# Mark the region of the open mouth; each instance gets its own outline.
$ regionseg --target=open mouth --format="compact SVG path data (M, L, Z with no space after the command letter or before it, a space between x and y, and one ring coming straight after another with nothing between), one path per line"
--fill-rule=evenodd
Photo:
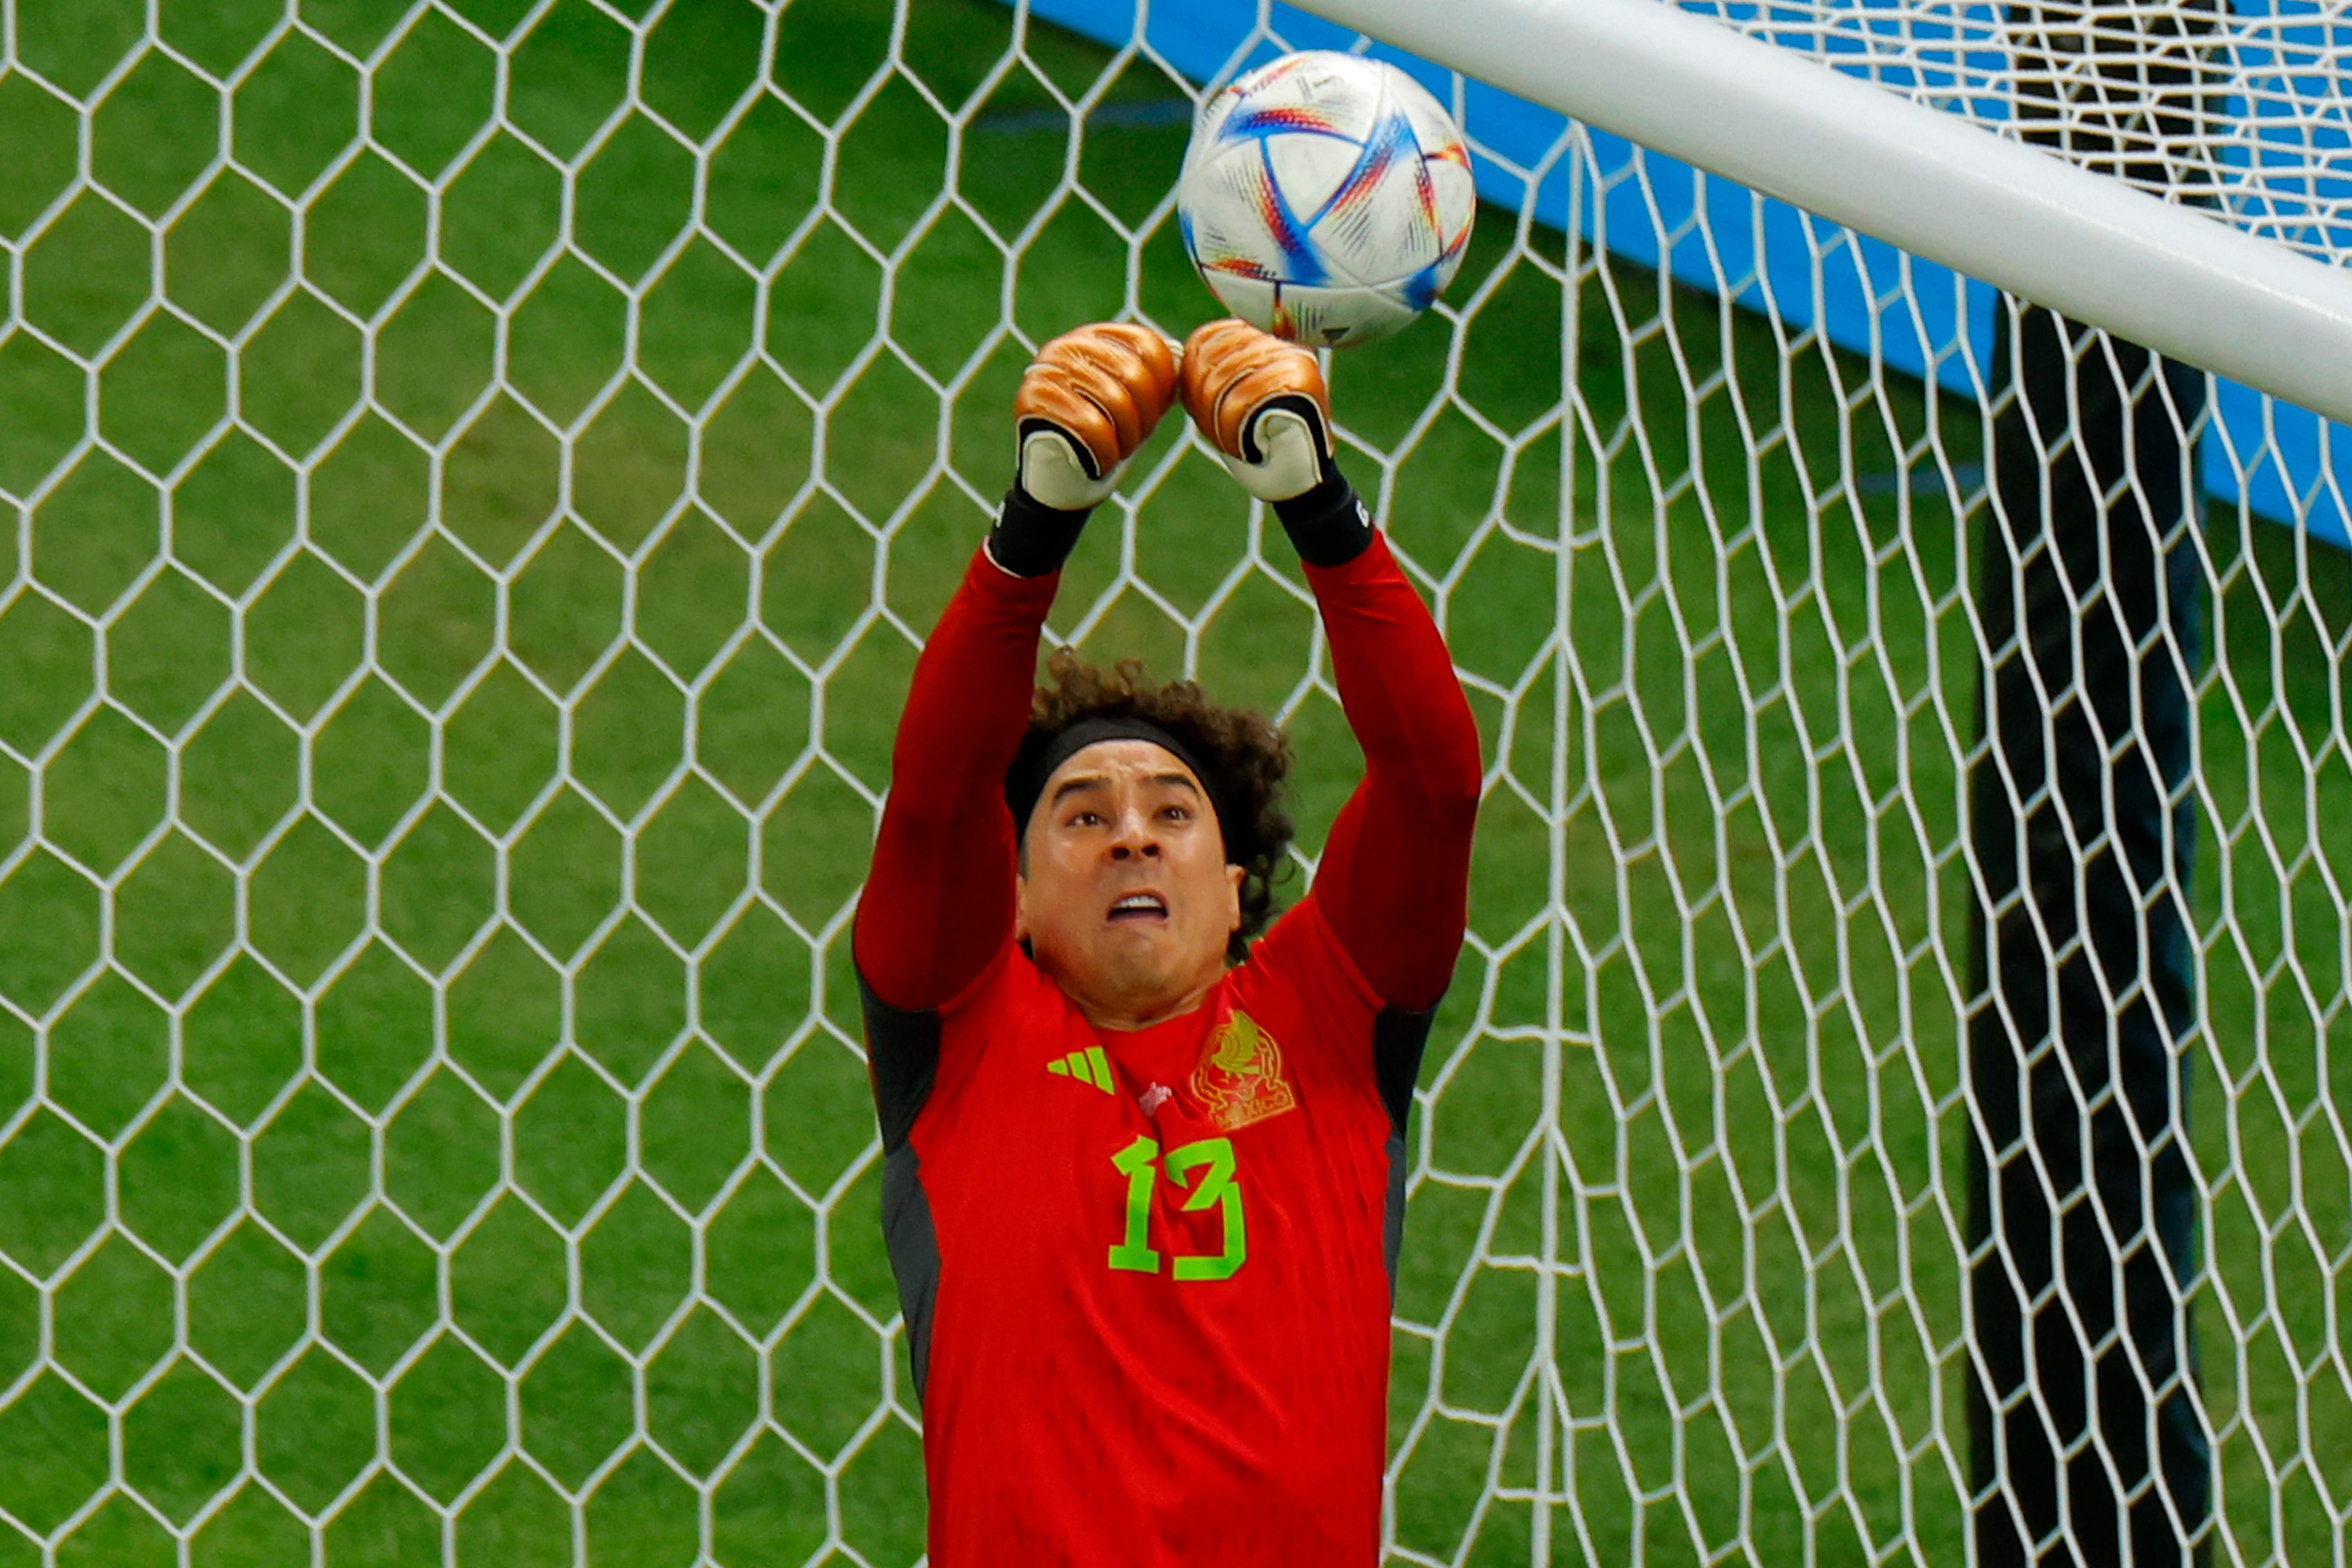
M1145 921L1165 922L1168 918L1168 909L1165 898L1157 892L1139 891L1121 896L1111 907L1108 918L1113 923Z

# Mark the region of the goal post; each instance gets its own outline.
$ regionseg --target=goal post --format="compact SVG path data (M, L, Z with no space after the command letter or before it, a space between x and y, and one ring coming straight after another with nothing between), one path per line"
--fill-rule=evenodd
M1904 3L1318 5L1338 22L1256 0L0 0L0 1564L914 1565L924 1551L919 1410L886 1258L847 937L910 664L1005 484L1004 408L1035 345L1098 316L1185 331L1214 312L1175 235L1172 181L1202 90L1292 47L1412 47L1471 137L1486 205L1451 294L1410 332L1330 360L1344 463L1444 626L1486 749L1469 938L1415 1094L1382 1533L1394 1564L1990 1563L1988 1504L2048 1562L2085 1540L1971 1447L1970 1398L2048 1440L2070 1508L2139 1510L2227 1564L2351 1562L2352 1056L2344 1047L2352 773L2340 716L2352 601L2327 425L2339 355L2338 237L2336 21L2297 0L2213 11L2227 89L2182 145L2217 196L2195 212L2022 146L2003 9ZM1307 588L1277 529L1171 420L1072 557L1050 631L1097 659L1133 654L1279 718L1298 752L1297 894L1356 767ZM1997 1283L2077 1363L2208 1446L2200 1502L2153 1429L2138 1466L1974 1331ZM1971 1160L2012 1215L2045 1211L2095 1258L2079 1275L1971 1223ZM2084 1309L2135 1237L2162 1310L2105 1332ZM2022 1005L2050 989L2122 1004L2049 1051ZM1589 35L1591 100L1548 108L1544 50ZM2065 273L2092 292L2014 314L1967 270L2003 283ZM1969 225L2001 191L2057 193L2006 246ZM2003 629L2001 584L2077 618L2063 637ZM2067 940L2078 894L2131 928L2129 952ZM2165 1053L2179 1071L2152 1110L2104 1068ZM2040 1096L2063 1113L2009 1132L1981 1074ZM2063 696L2118 666L2140 677L2126 714ZM2088 1115L2107 1156L2086 1187L2061 1148ZM2151 310L2168 256L2194 309Z

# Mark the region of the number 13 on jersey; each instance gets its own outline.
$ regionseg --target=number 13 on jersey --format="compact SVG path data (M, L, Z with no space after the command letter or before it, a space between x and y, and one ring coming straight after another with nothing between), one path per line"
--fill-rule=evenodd
M1188 1194L1181 1209L1188 1213L1220 1207L1223 1246L1217 1255L1177 1255L1173 1259L1173 1276L1179 1280L1218 1280L1231 1278L1246 1261L1247 1248L1242 1190L1235 1170L1235 1158L1231 1139L1220 1137L1180 1146L1169 1152L1164 1162L1165 1179ZM1155 1139L1140 1136L1111 1158L1115 1169L1127 1179L1124 1241L1108 1248L1108 1266L1115 1270L1158 1274L1162 1267L1160 1254L1147 1244L1155 1187L1161 1174L1160 1146Z

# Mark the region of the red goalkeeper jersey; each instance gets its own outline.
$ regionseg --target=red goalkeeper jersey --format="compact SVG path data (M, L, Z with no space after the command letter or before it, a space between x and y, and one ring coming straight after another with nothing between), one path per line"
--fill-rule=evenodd
M1459 949L1479 769L1475 731L1436 630L1379 539L1355 562L1307 571L1323 611L1342 700L1366 754L1366 779L1334 824L1315 886L1192 1012L1140 1032L1096 1029L1012 941L1014 837L1001 783L1024 729L1040 628L1055 579L1013 579L980 557L926 647L900 726L893 782L855 938L885 1151L883 1215L922 1400L932 1568L1370 1568L1378 1559L1391 1304L1403 1207L1406 1117L1431 1014Z

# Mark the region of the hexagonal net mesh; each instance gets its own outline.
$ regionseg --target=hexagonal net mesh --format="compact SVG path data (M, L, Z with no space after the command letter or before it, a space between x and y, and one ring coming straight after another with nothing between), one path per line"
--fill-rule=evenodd
M0 1563L912 1563L924 1542L919 1415L886 1259L846 936L909 667L1006 479L1008 395L1034 343L1085 319L1137 313L1178 336L1212 311L1177 247L1169 195L1197 89L1152 47L1106 48L985 0L0 0L0 512L15 542L0 590ZM1421 1084L1396 1329L1387 1531L1395 1562L1958 1562L1969 1495L1962 1400L1966 774L1984 643L1965 585L1983 518L1991 368L1963 336L1924 379L1832 342L1735 270L1695 289L1657 257L1713 256L1764 207L1571 131L1537 152L1476 149L1523 196L1488 207L1450 304L1333 367L1346 461L1445 625L1490 760L1469 942ZM2342 1018L2352 774L2337 700L2352 605L2341 559L2236 507L2208 516L2193 563L2213 655L2197 677L2195 1161L2206 1216L2197 1296L2223 1549L2231 1562L2346 1561L2352 1225ZM1051 630L1097 656L1134 653L1282 716L1297 740L1303 878L1357 766L1295 559L1175 421L1072 561ZM1861 275L1851 233L1804 224L1801 264L1822 289ZM1891 310L1954 312L1962 285L1903 272ZM1532 219L1547 199L1599 215L1596 244ZM1288 46L1264 11L1234 64Z

